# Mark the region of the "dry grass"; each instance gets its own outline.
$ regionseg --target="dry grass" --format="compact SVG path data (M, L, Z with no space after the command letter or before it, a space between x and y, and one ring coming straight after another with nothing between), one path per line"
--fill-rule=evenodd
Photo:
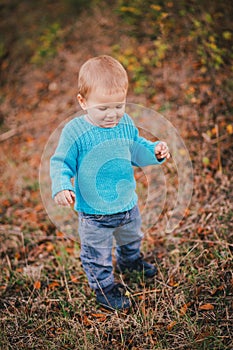
M175 235L166 236L160 235L152 253L146 257L151 261L156 260L159 270L158 276L150 282L143 280L141 275L136 273L129 276L115 276L127 283L130 290L133 306L128 313L114 312L107 312L96 305L94 295L89 288L79 260L79 248L77 243L66 239L60 235L47 237L34 236L30 231L22 233L13 229L1 233L2 268L0 309L1 315L1 330L0 343L1 349L85 349L177 349L230 349L232 345L232 303L233 287L232 264L232 235L228 234L229 223L232 219L232 212L228 211L228 217L218 217L216 236L199 237L188 230L177 230ZM145 242L147 249L151 247Z

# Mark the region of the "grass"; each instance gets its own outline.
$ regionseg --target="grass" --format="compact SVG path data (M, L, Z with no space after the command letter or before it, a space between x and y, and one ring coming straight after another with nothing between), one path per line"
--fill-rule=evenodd
M157 260L159 273L155 279L149 282L144 280L140 274L117 275L118 279L122 279L129 286L134 307L128 313L116 312L108 312L96 305L94 294L89 288L80 264L78 247L75 242L55 237L50 241L39 244L33 243L25 237L25 239L18 238L17 250L13 248L2 260L0 312L1 317L0 349L72 349L150 349L229 349L232 343L232 256L230 250L219 244L206 245L201 242L193 245L188 241L169 251L169 237L164 246L168 249L166 256ZM206 309L201 309L202 305L207 305Z
M66 238L49 223L46 214L39 209L33 217L30 209L39 203L36 193L35 182L28 181L27 187L32 189L33 197L26 196L28 210L23 210L21 203L15 204L6 197L0 234L1 273L0 278L0 349L8 349L94 349L198 349L230 349L232 345L232 315L233 277L232 250L233 246L231 225L232 211L226 207L210 216L214 209L211 205L212 201L208 201L208 208L203 207L198 211L194 200L190 207L190 214L174 233L168 234L158 228L151 228L142 246L148 261L155 262L158 267L158 276L147 282L140 273L119 275L115 277L128 285L133 305L128 313L106 311L96 304L94 293L89 288L79 257L79 244ZM208 219L208 230L203 230L205 214ZM219 192L227 194L225 187Z

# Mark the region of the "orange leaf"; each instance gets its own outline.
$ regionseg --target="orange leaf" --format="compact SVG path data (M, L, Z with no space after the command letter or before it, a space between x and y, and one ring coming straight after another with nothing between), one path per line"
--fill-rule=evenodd
M185 304L181 307L180 312L180 314L183 315L185 315L187 311L188 307L187 304Z
M78 280L76 276L72 275L70 276L71 282L76 283L78 282Z
M199 306L199 310L213 310L214 309L214 305L213 305L209 303L205 304Z
M172 321L167 327L167 330L169 331L178 323L176 321Z
M103 317L107 316L106 315L101 313L93 313L90 315L96 318Z
M57 231L56 234L56 236L60 238L64 238L65 236L63 232L59 231Z
M154 331L152 330L147 331L149 332L144 333L144 335L145 337L150 336L154 334Z
M224 290L224 286L222 285L220 286L215 288L211 291L211 295L215 295L218 291L220 291Z
M49 241L46 245L46 251L49 252L50 252L54 250L54 245L50 242Z
M50 289L54 289L59 286L59 283L57 282L53 282L49 284L48 287Z
M177 287L179 284L177 281L176 282L173 276L171 276L168 283L169 285L169 286L173 287Z
M231 124L229 124L229 126L228 124L226 128L228 133L232 135L233 133L233 125Z
M74 252L74 248L72 247L66 247L66 252L69 254L73 254Z
M180 313L182 316L185 315L188 309L192 304L192 302L189 302L185 304L181 307L180 312Z
M106 319L106 315L105 314L97 313L92 313L91 316L95 318L100 322L104 322Z
M34 288L38 290L41 288L41 283L38 279L38 281L35 281L34 284Z
M82 320L84 325L87 326L91 325L92 323L92 321L86 316L88 315L84 315Z

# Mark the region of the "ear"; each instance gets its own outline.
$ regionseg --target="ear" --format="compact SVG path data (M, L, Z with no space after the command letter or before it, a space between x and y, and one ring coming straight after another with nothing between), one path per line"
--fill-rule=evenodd
M78 94L77 97L77 99L81 107L81 108L85 110L86 108L86 99L80 94Z

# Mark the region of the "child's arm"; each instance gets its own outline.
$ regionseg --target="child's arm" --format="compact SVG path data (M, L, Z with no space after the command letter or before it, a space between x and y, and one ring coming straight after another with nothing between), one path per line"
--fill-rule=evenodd
M170 158L170 155L167 144L165 142L159 141L153 142L148 140L143 137L139 136L138 130L135 128L136 129L134 141L132 149L132 161L133 165L139 166L141 167L149 165L162 164L165 160Z
M63 130L56 150L50 161L50 173L52 184L52 196L54 199L56 198L55 202L66 206L73 203L74 195L69 193L74 193L74 188L71 180L76 174L78 153L78 149L75 138L74 129L69 123Z
M69 207L70 205L74 203L75 197L75 193L73 191L67 190L63 190L55 195L54 200L56 204L63 206L65 206Z
M170 155L167 144L165 142L159 141L153 142L139 135L139 132L132 119L126 114L125 117L130 129L130 133L132 133L133 137L133 143L131 147L131 159L132 165L143 167L149 165L162 164L165 160L170 158Z

